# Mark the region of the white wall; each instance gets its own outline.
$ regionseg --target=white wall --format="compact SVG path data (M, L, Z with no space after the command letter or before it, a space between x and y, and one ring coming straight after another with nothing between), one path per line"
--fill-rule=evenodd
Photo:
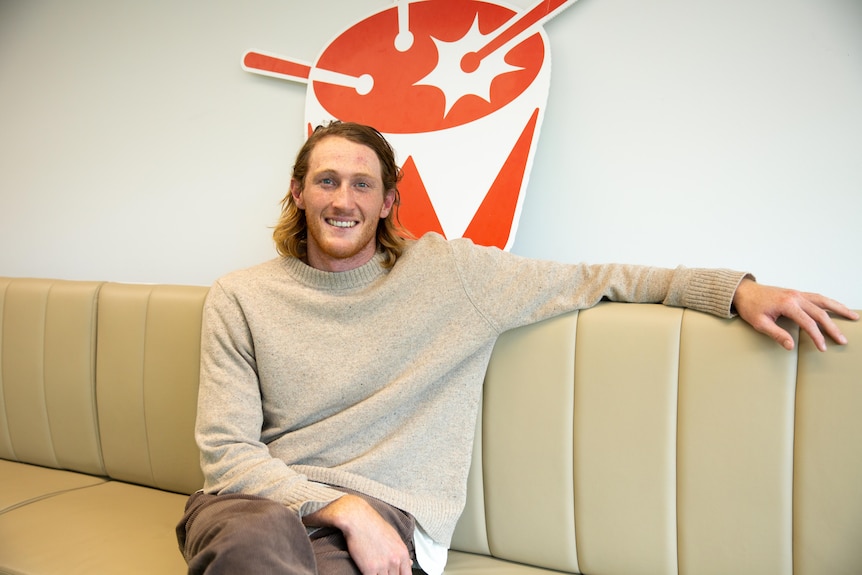
M755 271L761 281L826 293L862 309L862 3L855 0L582 0L547 24L553 59L551 94L514 253L566 261L618 261L659 265L726 266ZM207 284L223 273L274 256L270 234L301 137L305 86L245 73L238 66L243 52L253 48L313 61L329 40L354 21L389 4L389 0L276 0L230 1L1 0L0 17L0 275Z

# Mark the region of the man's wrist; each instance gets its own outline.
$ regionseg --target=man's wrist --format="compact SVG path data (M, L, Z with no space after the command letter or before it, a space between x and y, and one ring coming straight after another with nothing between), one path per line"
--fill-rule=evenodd
M302 518L304 524L308 527L331 527L336 528L345 533L349 532L352 524L352 518L364 511L361 507L368 507L368 504L361 498L357 496L349 494L345 494L317 511Z

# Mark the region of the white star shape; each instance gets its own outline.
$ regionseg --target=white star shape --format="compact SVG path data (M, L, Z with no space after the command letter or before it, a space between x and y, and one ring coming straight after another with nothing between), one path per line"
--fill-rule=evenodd
M506 63L504 59L506 54L503 50L497 50L482 59L477 69L471 72L465 72L461 66L462 58L467 54L477 51L485 45L492 34L484 35L479 31L478 12L470 29L460 40L448 42L432 37L438 52L438 63L430 73L413 85L425 85L439 88L444 93L445 103L444 118L461 98L467 95L475 95L490 103L490 89L492 81L498 76L506 73L523 69Z

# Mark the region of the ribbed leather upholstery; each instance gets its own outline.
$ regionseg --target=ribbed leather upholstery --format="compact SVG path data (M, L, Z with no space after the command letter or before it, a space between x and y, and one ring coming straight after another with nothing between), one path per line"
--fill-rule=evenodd
M106 284L100 296L98 332L97 383L97 398L102 446L108 476L116 479L183 493L190 493L202 487L203 479L199 466L198 451L193 439L200 357L200 333L202 306L208 288L187 286Z
M174 528L182 513L186 496L203 484L193 433L198 383L201 313L207 287L108 284L0 278L0 406L0 573L83 575L115 573L165 574L185 572L185 564L177 549Z
M580 566L587 571L598 568L615 572L672 572L676 562L676 500L675 496L677 387L682 310L653 306L637 306L633 309L615 306L598 313L582 313L579 318L575 379L575 508ZM620 544L632 551L619 554Z
M796 357L739 323L716 322L694 314L687 314L681 351L677 465L679 552L680 571L693 573L714 572L716 568L744 565L749 573L790 573L792 568L792 513L794 414Z
M851 343L819 354L806 335L799 336L798 351L787 352L741 322L655 305L606 304L503 334L489 366L468 488L468 503L455 535L446 575L570 573L707 575L713 573L827 575L862 574L862 322L840 322ZM207 288L0 278L0 574L178 574L186 572L173 535L187 495L202 484L193 432L198 375L201 310Z
M605 304L502 335L486 376L483 418L471 473L468 507L460 521L453 548L470 553L451 552L447 574L476 573L534 573L535 566L567 572L615 574L861 574L862 562L862 322L840 322L851 344L821 353L794 327L784 324L799 340L798 352L788 352L738 320L722 320L699 313L653 305ZM475 553L485 553L534 567L482 563Z
M862 324L858 323L841 325L853 342L845 348L834 348L822 355L808 338L801 338L797 387L793 490L793 544L795 573L807 575L821 573L847 574L862 573L862 349Z
M49 467L61 468L97 475L105 475L99 442L94 390L95 383L96 311L100 283L23 279L13 281L3 278L0 282L0 310L3 314L0 329L0 404L6 415L0 423L0 457Z

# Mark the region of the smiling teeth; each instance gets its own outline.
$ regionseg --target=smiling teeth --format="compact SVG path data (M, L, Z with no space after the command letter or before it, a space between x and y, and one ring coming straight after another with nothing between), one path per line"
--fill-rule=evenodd
M327 223L336 227L347 228L354 227L357 222L351 221L327 220Z

